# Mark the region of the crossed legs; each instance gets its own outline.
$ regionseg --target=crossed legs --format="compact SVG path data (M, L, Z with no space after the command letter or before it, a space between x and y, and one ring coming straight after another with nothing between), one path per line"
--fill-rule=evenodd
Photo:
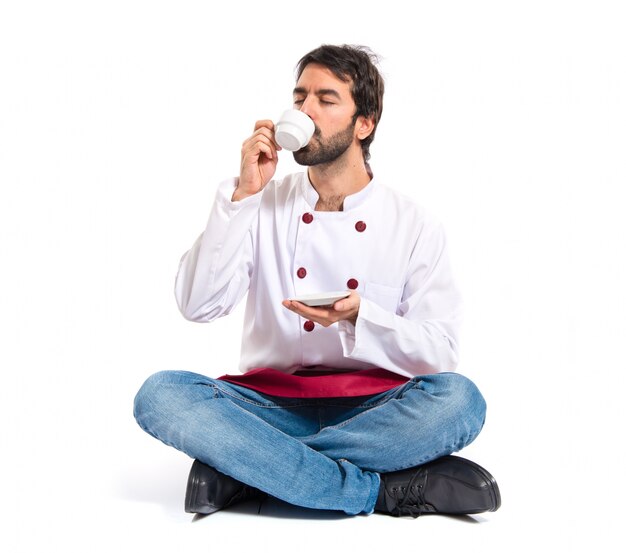
M237 480L287 502L309 508L341 510L349 514L372 513L380 487L380 474L417 466L463 448L477 436L484 422L485 402L473 383L461 375L449 373L417 377L402 386L378 395L355 398L294 399L269 396L232 384L189 372L165 371L154 375L147 380L135 398L135 416L139 425L147 432L167 444Z

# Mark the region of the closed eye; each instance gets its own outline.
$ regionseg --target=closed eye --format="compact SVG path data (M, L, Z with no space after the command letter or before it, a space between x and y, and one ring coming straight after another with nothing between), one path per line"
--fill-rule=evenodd
M335 102L333 102L325 100L320 100L320 103L326 105L335 105ZM293 101L294 105L300 105L304 103L304 100L302 99L297 99Z

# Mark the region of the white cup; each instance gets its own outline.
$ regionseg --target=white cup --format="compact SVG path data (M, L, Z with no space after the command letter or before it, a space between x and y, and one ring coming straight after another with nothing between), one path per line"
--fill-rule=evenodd
M296 151L307 145L315 130L315 125L311 118L301 111L294 109L289 109L282 114L275 128L275 137L276 141L283 149L291 151Z

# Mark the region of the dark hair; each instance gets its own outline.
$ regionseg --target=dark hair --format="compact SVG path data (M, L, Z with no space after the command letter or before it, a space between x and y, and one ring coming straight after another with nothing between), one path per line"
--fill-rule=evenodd
M356 105L356 111L353 117L353 124L360 115L368 118L373 116L374 128L370 135L361 141L361 146L364 160L369 171L368 161L370 157L369 147L372 142L382 114L383 105L384 81L375 64L378 63L378 57L368 48L364 46L344 45L339 46L331 45L322 45L302 57L296 66L296 80L299 79L306 66L312 63L318 64L327 68L338 78L344 82L352 81L351 91L353 99Z

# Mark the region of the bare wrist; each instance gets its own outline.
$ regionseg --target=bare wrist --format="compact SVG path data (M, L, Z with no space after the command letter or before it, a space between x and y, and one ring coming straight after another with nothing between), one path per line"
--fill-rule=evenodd
M254 195L253 194L245 192L239 185L239 181L238 181L232 196L231 199L232 202L240 201L252 195Z

